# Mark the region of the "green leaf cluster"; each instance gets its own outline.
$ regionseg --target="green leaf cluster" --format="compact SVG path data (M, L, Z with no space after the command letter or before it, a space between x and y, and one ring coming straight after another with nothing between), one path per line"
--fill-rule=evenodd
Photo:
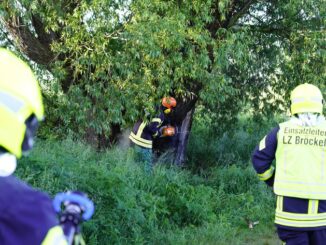
M239 112L244 111L259 115L266 115L287 110L289 106L289 93L298 83L309 82L319 86L325 92L325 34L324 30L325 14L324 2L320 0L300 1L302 0L272 1L186 0L163 1L159 0L140 0L120 1L116 0L72 1L4 1L1 7L5 20L11 16L20 16L22 21L28 24L29 29L39 39L43 37L36 24L43 23L45 39L50 38L49 44L54 58L45 68L51 72L55 84L44 90L48 112L48 126L57 125L62 135L71 132L79 136L91 132L96 135L110 135L113 124L127 128L139 118L145 117L146 113L155 114L155 109L163 95L172 94L182 99L193 93L199 98L197 105L212 115L216 125L226 126L235 121ZM43 76L39 80L49 80Z

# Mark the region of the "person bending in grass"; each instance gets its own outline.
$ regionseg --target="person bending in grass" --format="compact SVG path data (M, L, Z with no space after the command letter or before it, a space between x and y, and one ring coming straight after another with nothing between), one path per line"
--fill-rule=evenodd
M166 121L168 116L176 106L176 100L172 97L164 97L162 100L161 110L160 114L148 122L140 120L135 124L129 136L129 138L136 152L136 161L141 162L145 164L145 172L150 173L152 172L153 164L153 154L152 150L153 146L153 139L159 137L173 136L175 132L174 128L166 126L162 126L165 121Z

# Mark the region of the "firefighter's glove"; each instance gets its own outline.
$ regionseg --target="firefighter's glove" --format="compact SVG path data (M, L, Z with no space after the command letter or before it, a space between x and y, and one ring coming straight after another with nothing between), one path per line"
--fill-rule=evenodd
M161 128L162 132L161 130L162 134L162 137L170 137L175 135L175 127L171 126L165 126Z

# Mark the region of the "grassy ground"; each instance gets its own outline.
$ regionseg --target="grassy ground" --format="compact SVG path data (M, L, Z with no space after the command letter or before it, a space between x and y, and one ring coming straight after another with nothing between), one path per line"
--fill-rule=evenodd
M70 190L80 190L86 192L95 203L96 211L92 219L83 225L84 234L88 244L238 244L276 245L280 243L276 235L273 223L275 203L272 190L258 180L251 166L249 159L254 145L262 135L259 130L251 132L241 124L236 133L216 138L208 138L207 133L197 126L194 130L201 133L202 138L198 137L190 142L188 161L192 167L187 169L180 169L161 162L157 165L153 174L149 176L143 171L143 167L135 164L133 160L133 150L116 148L103 152L98 152L85 145L68 139L63 141L49 141L39 140L31 154L19 161L17 175L35 187L47 191L52 197L55 193ZM249 229L248 221L260 221L253 229ZM200 141L206 141L207 149L201 146ZM231 143L243 141L243 145ZM205 155L206 150L211 150Z

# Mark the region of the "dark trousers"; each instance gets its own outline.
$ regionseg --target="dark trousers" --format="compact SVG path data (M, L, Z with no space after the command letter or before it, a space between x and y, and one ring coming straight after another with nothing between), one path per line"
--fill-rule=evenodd
M289 230L279 227L278 226L277 230L279 238L287 245L325 245L326 243L326 229L321 230L305 231L299 231Z

